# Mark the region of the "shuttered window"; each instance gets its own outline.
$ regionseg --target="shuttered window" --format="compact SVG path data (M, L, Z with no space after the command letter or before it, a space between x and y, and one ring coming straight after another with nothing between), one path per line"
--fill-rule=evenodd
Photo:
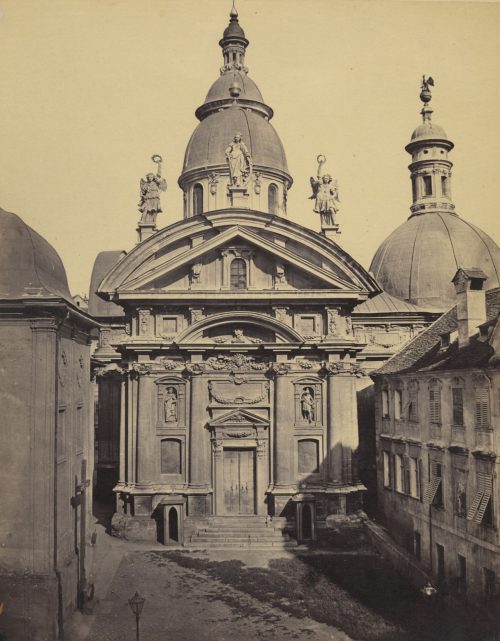
M394 393L394 416L396 420L400 420L402 417L402 391L398 389L396 389Z
M409 495L415 498L420 498L420 462L417 458L409 457Z
M443 497L442 474L442 464L436 461L430 461L430 474L429 483L425 497L425 501L437 507L443 507Z
M492 486L493 480L491 474L479 473L477 475L477 490L467 516L467 520L473 520L479 524L483 523L488 507L491 514Z
M384 487L389 488L391 487L391 473L390 468L391 466L390 453L384 450L383 455L383 467L384 483Z
M439 384L435 383L430 386L429 392L429 403L430 421L433 423L441 423L441 389Z
M411 384L408 388L408 420L414 422L418 421L418 390L415 384Z
M455 386L452 390L453 417L453 425L460 426L464 424L463 407L463 389Z
M489 427L489 389L485 387L475 388L475 423L476 427Z
M386 419L389 415L389 398L388 391L386 390L382 390L382 417Z

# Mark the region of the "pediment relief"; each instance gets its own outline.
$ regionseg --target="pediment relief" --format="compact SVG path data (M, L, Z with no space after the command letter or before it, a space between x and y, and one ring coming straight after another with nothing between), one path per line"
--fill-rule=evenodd
M258 234L251 230L236 226L225 231L199 245L179 250L175 255L156 253L155 257L146 260L118 285L118 289L133 290L172 288L179 289L219 289L230 288L229 273L217 275L216 270L225 267L227 271L231 261L237 258L246 262L249 270L253 269L254 283L249 282L249 289L347 289L360 288L354 279L349 278L349 268L346 264L344 274L339 276L339 270L330 269L323 264L319 265L312 262L309 257L315 248L302 246L300 251L291 250L276 243L272 237ZM249 272L248 277L250 282L251 276Z

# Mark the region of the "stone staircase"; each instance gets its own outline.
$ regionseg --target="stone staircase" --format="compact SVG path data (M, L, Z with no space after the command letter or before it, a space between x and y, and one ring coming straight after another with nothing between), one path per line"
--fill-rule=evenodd
M194 517L187 517L184 524L184 547L191 549L217 548L222 549L230 548L251 549L283 549L297 547L297 542L289 537L283 530L287 519L281 518L275 518L253 515L247 516L213 516L204 518Z

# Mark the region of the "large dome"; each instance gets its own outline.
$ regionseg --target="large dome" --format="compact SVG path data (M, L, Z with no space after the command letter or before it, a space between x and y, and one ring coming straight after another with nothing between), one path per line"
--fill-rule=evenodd
M37 297L52 297L63 298L69 302L73 302L68 286L66 273L60 257L52 246L41 236L25 223L18 215L0 209L0 242L2 249L0 253L0 298L10 300Z
M284 148L279 137L271 123L258 113L236 106L231 106L208 116L197 126L187 146L184 159L183 174L194 169L226 165L225 151L236 132L240 133L252 156L254 165L265 167L287 173L288 169Z
M451 280L459 267L477 267L483 270L488 278L485 286L489 289L499 286L500 262L500 250L494 241L483 231L452 213L439 212L413 216L400 226L381 244L372 261L370 270L384 290L393 296L422 307L432 307L442 310L449 308L455 303L455 292Z

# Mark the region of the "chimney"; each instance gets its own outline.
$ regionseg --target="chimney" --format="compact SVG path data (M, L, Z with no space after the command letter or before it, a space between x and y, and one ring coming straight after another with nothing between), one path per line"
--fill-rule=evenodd
M486 308L484 283L488 278L480 268L459 268L452 280L455 287L457 307L458 337L459 349L469 344L469 337L478 332L478 326L486 321Z

